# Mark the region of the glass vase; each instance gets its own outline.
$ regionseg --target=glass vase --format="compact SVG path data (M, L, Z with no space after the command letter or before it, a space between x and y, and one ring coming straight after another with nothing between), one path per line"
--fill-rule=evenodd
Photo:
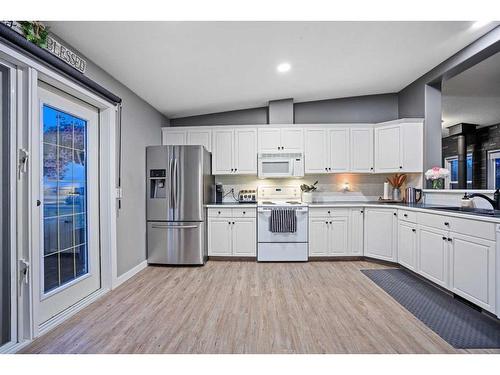
M432 180L432 189L444 189L444 179L440 178L442 179L438 179Z

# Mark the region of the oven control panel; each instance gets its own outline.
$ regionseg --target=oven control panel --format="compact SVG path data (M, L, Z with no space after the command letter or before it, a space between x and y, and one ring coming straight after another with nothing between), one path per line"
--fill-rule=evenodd
M240 190L238 195L238 201L241 203L256 203L256 190Z

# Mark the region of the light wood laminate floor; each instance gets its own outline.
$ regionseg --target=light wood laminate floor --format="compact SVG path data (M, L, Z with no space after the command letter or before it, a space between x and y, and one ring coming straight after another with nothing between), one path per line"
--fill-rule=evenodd
M387 267L375 263L360 261L294 263L271 263L210 261L203 267L149 267L25 348L23 353L454 353L467 351L457 351L400 305L358 270L362 269ZM468 352L489 352L485 350Z

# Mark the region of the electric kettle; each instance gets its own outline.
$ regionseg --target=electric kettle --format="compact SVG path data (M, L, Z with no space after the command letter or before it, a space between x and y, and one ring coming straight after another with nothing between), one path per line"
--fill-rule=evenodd
M406 203L417 203L421 200L422 196L422 189L412 188L414 187L407 187L405 191L405 199Z

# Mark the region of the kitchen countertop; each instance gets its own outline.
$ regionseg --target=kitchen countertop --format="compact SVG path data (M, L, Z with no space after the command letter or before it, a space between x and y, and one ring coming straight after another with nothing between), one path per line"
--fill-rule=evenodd
M415 204L410 204L402 202L389 203L377 201L326 201L324 202L307 203L310 208L331 207L345 208L352 207L383 207L399 209L405 209L413 211L427 212L431 212L435 214L440 214L446 216L453 216L491 222L496 223L500 223L500 211L496 210L462 211L452 210L446 209L450 207L439 205L428 205L419 203ZM216 203L206 204L205 207L210 208L238 208L245 207L252 208L257 207L256 203L222 202L224 203Z
M419 203L415 204L400 202L389 203L377 201L332 201L328 202L309 203L308 206L312 208L317 207L383 207L401 209L403 208L414 211L427 212L431 211L435 214L439 214L447 216L454 216L498 223L500 222L500 210L484 210L470 211L466 210L462 211L453 210L453 207L441 205L428 205Z
M215 203L205 204L205 207L210 208L233 208L248 207L252 208L253 207L257 207L257 203L248 203L228 202L224 202L222 203Z

